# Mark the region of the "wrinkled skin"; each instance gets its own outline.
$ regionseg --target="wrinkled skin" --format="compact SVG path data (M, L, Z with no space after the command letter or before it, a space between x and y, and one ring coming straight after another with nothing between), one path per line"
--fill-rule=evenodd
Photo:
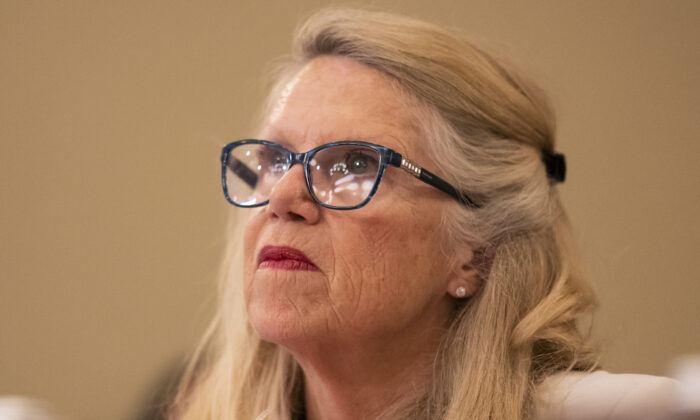
M454 312L456 286L465 286L471 295L476 285L468 265L472 250L455 248L443 242L441 214L452 198L395 167L388 167L378 191L370 203L360 209L344 211L326 209L316 204L307 191L301 165L294 165L274 187L268 206L249 210L244 237L244 290L249 320L262 339L286 347L304 370L307 418L371 418L391 401L426 384L438 344ZM387 146L439 174L441 169L429 159L416 127L414 110L420 105L398 90L387 76L345 57L320 57L308 63L282 93L259 137L278 142L294 152L303 152L335 140L363 140ZM265 245L288 246L300 250L318 267L318 271L297 271L259 267L256 258Z

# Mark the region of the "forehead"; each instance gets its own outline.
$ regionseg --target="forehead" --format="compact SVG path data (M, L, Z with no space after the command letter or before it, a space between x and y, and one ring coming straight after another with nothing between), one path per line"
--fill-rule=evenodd
M378 71L345 57L325 56L312 60L284 87L276 100L260 136L281 143L296 151L305 151L322 144L340 140L363 140L383 145L404 153L414 155L420 151L421 147L417 140L418 126L415 116L419 103L401 90L391 78Z

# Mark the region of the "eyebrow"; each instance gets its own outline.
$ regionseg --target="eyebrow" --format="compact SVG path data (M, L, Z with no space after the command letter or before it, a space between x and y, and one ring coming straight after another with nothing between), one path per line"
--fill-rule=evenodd
M330 135L326 132L321 132L319 136L321 140L319 143L305 150L297 150L289 139L293 136L286 135L284 130L272 128L268 128L270 136L258 136L256 138L275 142L289 150L298 153L306 152L316 147L326 144L339 141L364 141L377 144L381 144L387 147L384 140L388 137L395 139L395 136L379 135L380 134L370 135L343 135L345 136ZM405 147L402 143L395 140L393 141L402 149ZM358 134L356 131L352 134ZM392 147L392 149L397 149Z
M266 140L274 142L282 146L291 151L294 151L295 148L293 148L291 143L288 139L289 137L285 135L284 131L282 130L267 127L260 131L255 138L262 140ZM269 131L269 135L265 136L260 135L265 131Z

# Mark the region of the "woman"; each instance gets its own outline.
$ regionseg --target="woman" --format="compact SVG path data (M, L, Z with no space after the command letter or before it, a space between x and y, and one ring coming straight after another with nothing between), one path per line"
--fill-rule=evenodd
M222 165L226 198L245 212L242 238L232 239L231 248L242 248L242 267L232 263L225 269L219 312L189 377L183 383L175 417L224 419L367 419L376 418L449 419L509 419L553 416L549 406L557 404L555 380L566 380L570 389L575 372L595 371L598 356L577 326L577 320L593 307L596 298L581 273L571 242L569 225L557 193L557 183L564 180L563 156L555 153L553 118L539 90L477 48L447 31L412 19L370 12L331 10L312 16L295 36L293 56L271 94L258 140L234 141L223 149ZM543 397L537 390L548 386L552 389Z

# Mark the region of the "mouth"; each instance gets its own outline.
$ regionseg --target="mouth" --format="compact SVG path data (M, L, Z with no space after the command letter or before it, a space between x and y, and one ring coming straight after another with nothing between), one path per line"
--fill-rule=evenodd
M294 248L283 246L268 246L263 246L258 255L258 269L272 269L298 271L319 271L318 267L301 251Z

